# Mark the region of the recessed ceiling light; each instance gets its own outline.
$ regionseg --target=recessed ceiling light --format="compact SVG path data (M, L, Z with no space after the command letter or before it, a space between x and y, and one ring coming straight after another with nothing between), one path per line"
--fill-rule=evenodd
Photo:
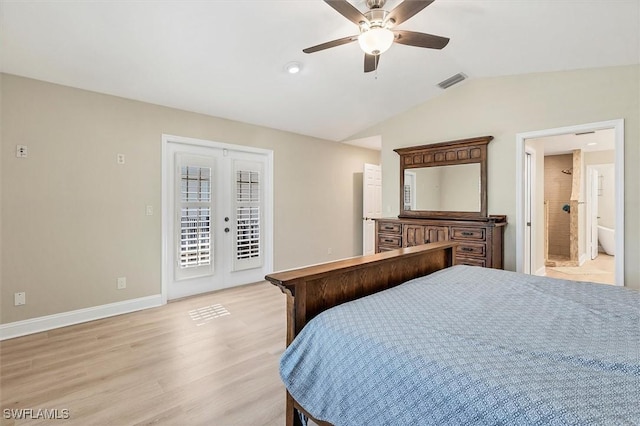
M597 145L597 142L591 142L586 144L588 145L586 146L593 146Z
M291 62L286 65L285 66L285 70L290 74L296 74L300 72L302 68L302 64L298 62Z

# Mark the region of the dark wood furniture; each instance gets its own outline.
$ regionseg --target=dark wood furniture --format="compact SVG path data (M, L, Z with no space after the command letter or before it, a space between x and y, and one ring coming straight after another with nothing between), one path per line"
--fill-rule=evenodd
M448 219L483 218L487 217L487 145L494 138L491 136L479 137L411 147L395 149L400 157L400 217L415 218L444 218ZM414 172L428 168L441 168L449 166L458 166L467 164L479 164L476 181L471 183L480 192L476 194L479 202L477 208L473 210L459 211L454 208L444 209L405 209L404 197L405 181L405 172Z
M503 238L506 216L487 216L487 146L493 136L479 137L412 147L396 149L400 157L400 215L396 218L376 219L376 253L440 241L454 241L459 243L456 250L456 264L462 264L503 269ZM408 193L414 198L418 192L426 205L432 205L441 207L436 209L413 208L407 198ZM475 165L471 168L459 169L454 166ZM438 202L430 203L429 198L438 198ZM407 183L405 179L413 178L413 182ZM472 198L471 204L466 198Z
M400 284L414 278L427 275L455 264L457 242L441 242L390 251L367 256L358 257L287 271L270 274L264 278L278 287L287 295L287 347L307 322L323 311L337 305L369 295ZM307 412L286 392L286 425L290 426L302 424L295 411ZM316 422L320 424L327 424L323 422Z
M459 264L503 269L503 232L506 221L505 216L490 216L481 220L414 219L394 218L376 220L376 253L429 243L445 241L452 241L457 242L455 264Z

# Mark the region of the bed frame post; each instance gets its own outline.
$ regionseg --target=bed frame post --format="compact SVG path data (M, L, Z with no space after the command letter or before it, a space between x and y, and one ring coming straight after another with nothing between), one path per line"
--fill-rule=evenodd
M363 256L287 271L270 274L264 278L278 287L287 295L287 346L291 343L307 322L320 313L334 306L372 294L395 286L414 278L426 275L454 264L456 243L440 242L390 251L367 256ZM303 425L296 411L307 414L287 391L286 398L286 426ZM313 419L320 425L327 424Z

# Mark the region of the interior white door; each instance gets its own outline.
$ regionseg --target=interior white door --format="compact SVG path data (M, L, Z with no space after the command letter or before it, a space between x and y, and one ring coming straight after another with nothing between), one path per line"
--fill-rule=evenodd
M532 274L532 224L532 188L533 184L532 179L532 154L529 152L525 152L525 180L524 184L525 188L524 210L525 216L524 249L524 265L523 272L527 274Z
M598 255L598 193L599 173L597 169L591 169L590 176L590 201L589 210L591 226L590 225L591 259L595 259Z
M270 180L266 173L267 157L260 154L213 147L193 146L182 144L167 144L171 164L169 178L173 184L168 187L170 204L168 210L172 215L167 232L167 255L169 264L167 294L169 300L262 280L270 265L265 259L265 251L270 233L265 225L265 218Z
M363 176L363 255L375 254L375 223L374 219L382 217L382 203L381 199L382 193L382 186L381 165L364 164Z

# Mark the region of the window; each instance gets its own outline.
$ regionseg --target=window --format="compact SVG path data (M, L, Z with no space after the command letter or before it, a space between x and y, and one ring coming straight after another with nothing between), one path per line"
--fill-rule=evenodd
M262 263L262 208L261 163L238 161L234 165L235 177L235 190L236 236L234 255L234 270L239 270L260 267Z
M176 279L187 278L213 273L213 239L212 216L212 167L204 160L197 157L182 156L178 155L178 179L176 199L177 215L179 220L177 248L178 252L176 274Z

